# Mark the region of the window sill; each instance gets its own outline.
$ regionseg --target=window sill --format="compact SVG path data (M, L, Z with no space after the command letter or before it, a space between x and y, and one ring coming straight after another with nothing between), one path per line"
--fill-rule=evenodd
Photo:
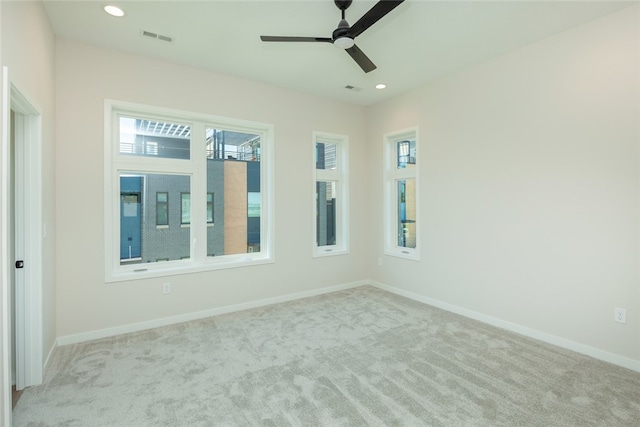
M158 263L154 263L119 266L109 275L105 276L105 282L110 283L136 280L141 279L162 277L212 271L224 269L245 267L268 264L274 263L274 258L266 255L262 255L255 253L242 254L214 257L207 257L207 259L202 261L193 261L188 259L180 260L166 261Z
M406 248L395 248L391 249L385 249L384 253L387 255L410 260L416 261L420 261L419 253L416 249Z
M341 248L335 247L328 246L324 247L319 247L321 248L316 247L314 251L313 256L315 258L327 257L332 256L345 255L349 254L348 249Z

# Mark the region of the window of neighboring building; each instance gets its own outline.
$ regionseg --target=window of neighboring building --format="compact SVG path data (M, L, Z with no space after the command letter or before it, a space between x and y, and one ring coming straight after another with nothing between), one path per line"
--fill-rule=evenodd
M106 217L105 226L107 281L129 280L138 277L152 277L244 265L253 265L272 261L271 175L271 142L273 131L271 125L243 122L196 114L107 101L105 188Z
M207 223L209 224L213 224L214 222L214 211L213 207L214 201L214 194L212 193L207 193Z
M259 218L261 215L260 202L261 196L259 192L247 192L247 216L250 218Z
M151 156L157 156L158 154L158 146L157 142L151 141L149 141L145 143L145 154Z
M190 193L181 193L181 225L189 225L191 222L191 200Z
M156 226L168 226L169 222L168 215L168 192L156 192Z
M314 146L315 150L314 167L315 194L314 201L315 223L315 235L314 256L322 256L348 253L348 140L346 136L315 132L314 137Z
M418 201L417 128L407 130L385 136L385 254L415 259L419 259L418 234L418 217L419 205Z

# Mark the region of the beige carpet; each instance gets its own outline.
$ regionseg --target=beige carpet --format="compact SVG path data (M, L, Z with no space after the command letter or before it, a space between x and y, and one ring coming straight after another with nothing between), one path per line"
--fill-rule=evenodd
M640 426L640 374L454 315L371 287L364 287L144 332L58 348L43 386L26 389L14 412L14 426L430 426Z

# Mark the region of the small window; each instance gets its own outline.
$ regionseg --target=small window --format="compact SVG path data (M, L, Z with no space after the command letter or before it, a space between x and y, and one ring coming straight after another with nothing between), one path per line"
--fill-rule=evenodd
M416 146L415 148L416 140L404 140L396 142L397 157L396 155L397 163L396 167L399 169L406 169L404 168L415 166L416 162Z
M316 142L316 169L325 170L337 170L337 157L338 145L337 143L323 142Z
M348 253L348 141L346 136L318 133L314 133L315 157L314 179L315 183L314 205L315 223L315 235L314 256L324 256Z
M417 128L385 136L385 171L385 253L391 255L414 259L419 259L418 232L418 217L419 205L418 201L417 136Z
M168 192L156 192L156 226L168 226L169 222L168 215Z
M146 119L127 116L119 116L119 154L148 157L155 157L177 159L190 159L190 148L191 126L187 124Z
M207 204L206 202L207 210L207 223L209 224L213 224L214 222L214 211L213 207L214 201L214 194L212 193L207 193Z
M181 193L181 225L189 225L191 222L191 202L190 193Z
M396 193L398 198L397 203L397 234L398 238L397 243L398 247L416 249L416 221L415 217L416 213L416 204L415 179L401 179L396 181L397 189Z
M316 220L317 224L316 241L318 247L331 246L335 246L337 242L336 228L337 218L336 211L338 192L337 190L338 186L338 181L316 181Z
M261 214L261 196L259 192L247 192L247 218L260 218Z

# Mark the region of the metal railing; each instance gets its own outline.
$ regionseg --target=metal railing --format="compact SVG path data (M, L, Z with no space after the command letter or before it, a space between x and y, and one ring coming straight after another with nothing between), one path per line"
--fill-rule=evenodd
M249 153L234 151L215 152L215 150L211 150L207 149L207 159L229 160L250 161L260 161L260 155L257 153Z

